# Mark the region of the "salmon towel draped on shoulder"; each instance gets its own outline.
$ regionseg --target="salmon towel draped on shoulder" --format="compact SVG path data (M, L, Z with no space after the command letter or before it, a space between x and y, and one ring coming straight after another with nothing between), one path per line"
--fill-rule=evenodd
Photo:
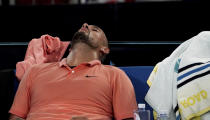
M63 42L57 37L53 37L49 35L42 35L41 37L37 39L38 38L33 39L29 42L24 61L18 62L16 65L16 75L19 81L21 80L25 72L29 68L33 65L36 64L52 62L56 62L60 61L64 54L70 42Z

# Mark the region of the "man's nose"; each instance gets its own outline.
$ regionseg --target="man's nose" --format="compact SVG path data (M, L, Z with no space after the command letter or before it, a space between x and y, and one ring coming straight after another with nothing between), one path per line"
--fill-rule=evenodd
M87 28L88 28L88 24L86 23L85 23L81 26Z

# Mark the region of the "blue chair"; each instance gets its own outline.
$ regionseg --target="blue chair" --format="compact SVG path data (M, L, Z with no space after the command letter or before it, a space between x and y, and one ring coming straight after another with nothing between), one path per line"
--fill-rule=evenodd
M149 110L150 110L150 116L151 120L153 120L153 115L152 108L148 105L144 99L145 96L149 88L149 87L146 82L148 78L154 67L152 66L132 66L134 67L128 66L130 67L120 67L120 69L122 69L128 76L130 78L135 90L136 97L137 103L144 103L146 105L146 109Z

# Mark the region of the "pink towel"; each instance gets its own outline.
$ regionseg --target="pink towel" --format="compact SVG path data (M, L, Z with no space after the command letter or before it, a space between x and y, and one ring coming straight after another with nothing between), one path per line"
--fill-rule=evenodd
M54 62L60 61L64 54L70 42L63 42L57 37L53 37L49 35L42 35L41 38L37 39L33 39L29 42L27 50L24 61L18 62L16 65L16 75L19 81L20 80L21 80L26 70L32 66L32 65L37 64L43 63Z

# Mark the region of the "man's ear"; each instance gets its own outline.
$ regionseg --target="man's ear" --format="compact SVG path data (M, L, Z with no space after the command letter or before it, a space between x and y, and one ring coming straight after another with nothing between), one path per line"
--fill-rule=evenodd
M110 50L108 47L102 47L101 49L101 53L102 52L105 54L109 54Z

